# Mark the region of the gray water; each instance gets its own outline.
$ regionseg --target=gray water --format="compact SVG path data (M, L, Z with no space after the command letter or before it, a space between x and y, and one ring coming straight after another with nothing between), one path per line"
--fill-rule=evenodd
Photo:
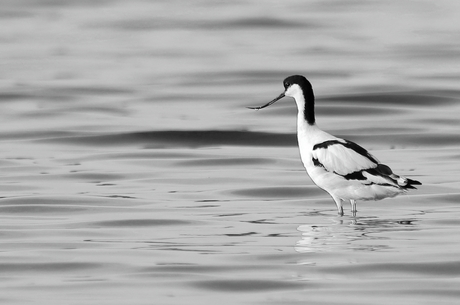
M0 220L0 302L6 304L458 304L460 296L460 152L460 91L458 85L460 78L460 2L452 0L432 1L213 1L64 1L26 0L3 1L0 11L0 119ZM376 202L358 202L358 216L353 218L347 205L344 217L338 217L332 198L312 184L300 162L296 139L296 104L288 98L262 111L250 111L244 107L264 104L283 92L282 80L290 74L304 74L312 82L317 98L317 122L322 129L360 143L396 172L423 182L419 189L399 197Z

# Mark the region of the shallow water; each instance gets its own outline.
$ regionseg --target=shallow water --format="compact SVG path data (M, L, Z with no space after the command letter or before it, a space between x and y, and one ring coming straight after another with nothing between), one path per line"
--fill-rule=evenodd
M380 3L364 1L329 2L319 1L280 3L187 1L85 1L71 2L28 0L2 3L0 91L0 144L0 230L0 302L10 304L271 304L457 304L460 297L460 242L460 168L459 79L460 39L459 4L454 0ZM313 84L317 98L317 120L321 128L364 145L396 172L424 182L420 188L406 195L377 202L358 202L358 217L351 217L348 205L344 217L338 217L332 199L311 183L299 160L295 132L295 103L286 99L262 111L249 111L245 106L262 105L281 93L283 77L297 73L305 74Z

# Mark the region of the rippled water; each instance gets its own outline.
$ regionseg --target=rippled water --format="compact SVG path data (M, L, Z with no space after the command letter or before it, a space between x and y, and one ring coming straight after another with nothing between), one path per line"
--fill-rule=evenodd
M460 297L460 206L460 134L459 113L460 5L454 0L399 2L352 1L226 2L202 1L23 1L4 1L1 8L0 131L0 229L0 302L7 304L354 304L457 304ZM287 99L257 113L244 107L264 104L282 92L282 78L295 73L305 74L312 81L317 98L317 122L327 131L360 143L399 173L424 182L419 189L404 196L377 202L358 202L358 217L336 215L336 207L328 195L314 186L304 171L297 151L294 101Z

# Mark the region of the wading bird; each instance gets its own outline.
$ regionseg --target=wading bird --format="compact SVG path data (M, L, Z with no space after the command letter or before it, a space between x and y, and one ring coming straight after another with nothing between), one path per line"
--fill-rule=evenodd
M339 215L343 215L342 201L350 201L352 214L356 216L356 200L379 200L389 197L393 197L405 192L409 189L417 189L412 185L422 185L418 181L394 174L388 166L380 162L364 148L353 142L336 137L319 129L315 121L313 88L310 83L304 76L294 75L286 78L283 83L285 89L283 93L273 100L263 106L247 108L258 110L269 106L286 96L294 98L298 108L297 127L297 135L301 159L308 174L316 185L330 194L337 206Z

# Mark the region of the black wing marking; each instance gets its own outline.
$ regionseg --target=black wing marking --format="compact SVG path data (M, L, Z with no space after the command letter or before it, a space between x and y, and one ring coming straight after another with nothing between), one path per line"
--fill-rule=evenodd
M421 184L418 181L405 178L406 182L405 184L398 183L401 176L394 175L391 168L384 164L379 163L379 161L365 149L357 144L347 140L338 139L336 140L330 140L319 143L313 146L312 156L312 161L315 166L324 168L327 171L332 172L343 177L348 180L356 180L363 181L367 185L375 184L400 188L415 188L411 184Z

